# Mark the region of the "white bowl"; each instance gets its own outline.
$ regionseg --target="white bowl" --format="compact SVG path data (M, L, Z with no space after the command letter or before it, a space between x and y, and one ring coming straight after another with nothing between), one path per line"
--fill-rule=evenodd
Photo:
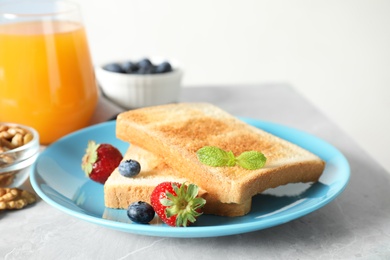
M103 93L107 98L124 108L129 109L158 105L176 102L178 101L180 95L181 83L183 72L175 62L167 59L157 58L149 58L153 64L158 64L165 60L169 61L174 71L157 74L127 74L108 71L103 68L105 64L96 67L96 76ZM139 59L134 59L134 61L141 60Z

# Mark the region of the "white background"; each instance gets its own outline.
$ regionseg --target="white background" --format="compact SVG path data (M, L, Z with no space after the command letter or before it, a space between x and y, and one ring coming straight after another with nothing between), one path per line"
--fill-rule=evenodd
M208 85L241 85L275 82L288 83L317 106L355 140L367 152L390 172L390 105L389 101L390 95L390 1L368 0L328 0L324 1L306 0L196 0L115 0L111 1L79 0L88 34L92 55L95 63L144 56L164 56L178 59L185 69L184 86Z

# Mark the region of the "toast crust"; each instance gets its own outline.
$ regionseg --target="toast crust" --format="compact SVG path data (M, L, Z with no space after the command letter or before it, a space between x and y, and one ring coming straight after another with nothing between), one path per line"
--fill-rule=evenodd
M296 145L243 122L215 106L207 103L179 103L132 110L121 113L117 118L116 136L120 139L143 148L161 157L163 161L189 181L194 183L216 196L217 200L226 203L242 203L250 199L255 195L267 189L272 188L292 182L316 182L324 170L325 164L319 157ZM245 151L254 150L262 152L267 158L267 162L264 168L257 170L246 170L238 166L230 167L212 167L204 165L197 160L196 151L205 146L216 146L233 152L236 156Z

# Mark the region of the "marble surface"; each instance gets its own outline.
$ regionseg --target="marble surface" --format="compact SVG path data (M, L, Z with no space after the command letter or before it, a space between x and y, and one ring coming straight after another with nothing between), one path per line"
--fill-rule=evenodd
M213 103L235 115L270 121L297 128L320 137L338 148L348 158L351 168L351 178L349 184L343 193L328 205L306 216L282 225L254 232L224 237L185 239L152 237L136 235L108 229L70 216L50 206L42 200L24 210L0 212L0 259L179 259L182 255L189 259L311 259L390 259L390 175L336 125L312 104L299 95L291 86L283 84L270 84L257 86L209 87L183 88L181 101L203 101ZM104 103L96 118L109 118L114 114L115 106L112 110L104 109ZM33 190L28 181L22 188Z

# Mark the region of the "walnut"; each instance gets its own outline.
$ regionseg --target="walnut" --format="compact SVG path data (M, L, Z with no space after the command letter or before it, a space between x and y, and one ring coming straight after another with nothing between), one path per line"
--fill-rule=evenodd
M37 197L33 194L25 190L23 190L16 188L0 188L0 210L11 209L20 209L26 206L35 202Z
M8 172L0 175L0 187L6 187L12 184L15 178L15 171L11 171L13 172ZM1 166L1 162L0 164Z

